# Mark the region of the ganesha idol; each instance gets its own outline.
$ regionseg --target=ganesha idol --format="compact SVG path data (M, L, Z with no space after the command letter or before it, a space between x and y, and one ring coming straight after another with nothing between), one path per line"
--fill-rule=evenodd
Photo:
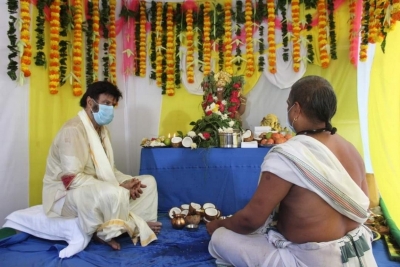
M241 121L241 116L245 112L247 99L242 94L243 81L242 77L238 76L234 77L228 73L223 71L220 71L202 82L202 86L204 93L203 98L202 107L206 115L210 115L214 113L228 114L229 117Z

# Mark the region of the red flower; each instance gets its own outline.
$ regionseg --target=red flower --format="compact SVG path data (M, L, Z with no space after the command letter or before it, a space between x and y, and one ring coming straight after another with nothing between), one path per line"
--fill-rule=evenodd
M232 85L234 86L233 87L236 89L240 89L241 85L240 83L236 83Z
M239 91L235 90L233 92L232 90L231 97L232 98L238 98L239 96Z
M240 99L237 97L232 96L230 100L232 103L238 103L236 104L240 103Z
M222 103L220 104L219 105L219 110L222 114L225 110L225 107Z
M207 97L207 102L209 103L213 103L214 101L213 97L211 93L209 93Z
M210 110L206 112L207 117L208 116L212 115L212 111Z
M210 137L210 133L206 132L203 132L202 134L205 140L208 140Z

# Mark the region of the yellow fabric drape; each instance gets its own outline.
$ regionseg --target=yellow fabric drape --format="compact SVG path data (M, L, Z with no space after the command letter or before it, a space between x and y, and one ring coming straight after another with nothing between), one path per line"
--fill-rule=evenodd
M48 69L36 66L32 63L31 69L32 75L30 79L29 120L29 156L30 160L29 198L29 206L42 204L42 181L44 176L47 156L49 148L53 139L60 128L66 121L76 115L80 108L79 103L80 97L73 96L72 86L67 82L63 87L59 88L58 94L52 95L49 92L49 85ZM36 46L33 42L32 47L32 55L36 56ZM37 10L34 6L33 15L34 19L37 15ZM49 49L49 39L47 39L45 49ZM85 77L84 72L81 77Z
M400 141L399 137L400 127L400 77L397 65L400 61L400 52L398 48L400 41L400 24L398 21L394 32L390 32L387 38L386 49L385 55L382 51L380 45L376 45L376 50L371 72L368 114L370 149L372 165L380 193L391 216L398 227L400 226L400 206L398 203L398 195L400 188Z

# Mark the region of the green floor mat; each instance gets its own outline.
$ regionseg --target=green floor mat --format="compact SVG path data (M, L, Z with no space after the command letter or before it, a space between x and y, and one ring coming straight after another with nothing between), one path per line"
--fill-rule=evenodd
M5 228L1 228L0 231L0 239L2 239L8 237L17 233L14 229L10 228L6 228L8 227Z

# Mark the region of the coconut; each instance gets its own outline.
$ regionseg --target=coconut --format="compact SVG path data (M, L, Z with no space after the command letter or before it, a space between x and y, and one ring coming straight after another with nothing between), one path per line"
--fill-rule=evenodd
M215 205L212 203L204 203L203 206L204 211L206 208L211 208L209 207L214 208L215 208Z
M182 140L182 146L188 148L190 148L193 142L192 138L188 136L186 137Z
M180 206L181 210L188 210L189 208L189 204L183 204Z
M195 225L199 224L201 217L202 216L195 214L197 215L189 215L185 217L185 220L186 224L195 224Z
M205 211L205 219L209 221L211 221L217 219L219 212L216 208L206 208Z
M186 210L182 210L181 213L183 216L187 216L189 212L189 210L185 209Z
M191 202L189 206L189 213L187 214L192 215L196 214L196 210L200 209L201 207L201 205L197 203Z
M196 210L196 214L200 215L202 218L204 215L204 210L205 209L201 208Z
M180 147L182 144L182 138L180 137L173 137L171 140L172 146L175 147Z
M176 214L181 214L181 209L177 207L174 207L170 209L168 213L170 218L171 218L171 219L175 217Z
M251 130L247 129L242 135L242 138L243 142L249 142L253 141L254 137L254 136Z

